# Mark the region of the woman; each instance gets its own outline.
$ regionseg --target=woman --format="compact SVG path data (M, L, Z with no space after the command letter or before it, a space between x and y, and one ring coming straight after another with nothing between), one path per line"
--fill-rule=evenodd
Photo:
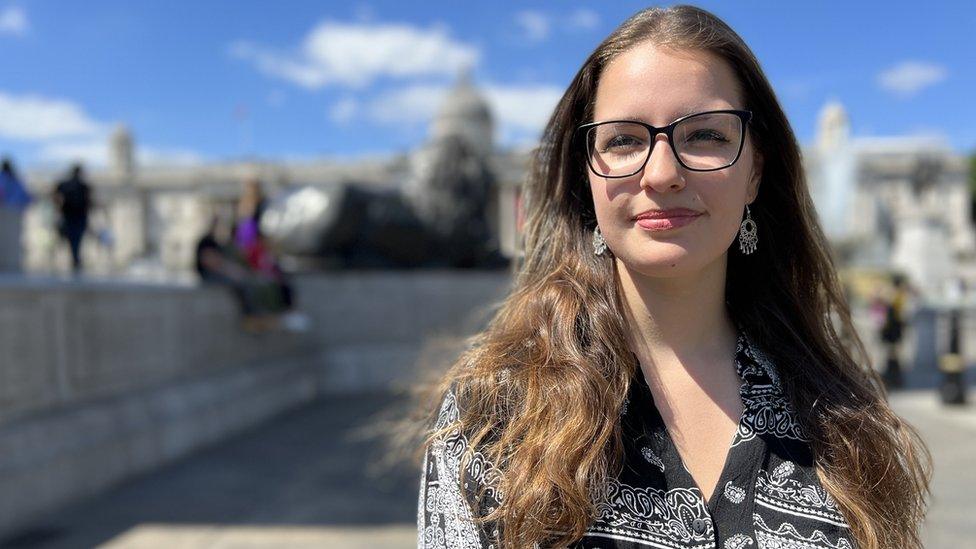
M623 23L587 59L552 114L525 188L528 198L524 259L509 297L444 379L433 429L427 441L418 513L420 547L704 547L916 548L929 476L928 454L915 432L892 412L852 325L850 313L807 190L796 139L756 59L738 35L712 14L691 6L644 10Z

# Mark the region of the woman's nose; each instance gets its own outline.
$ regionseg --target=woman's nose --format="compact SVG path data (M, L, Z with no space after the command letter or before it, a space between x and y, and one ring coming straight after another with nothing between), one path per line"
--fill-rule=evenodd
M684 175L681 167L678 163L670 143L665 135L659 134L652 143L653 147L649 158L643 169L640 182L642 188L651 188L660 192L677 191L684 187Z

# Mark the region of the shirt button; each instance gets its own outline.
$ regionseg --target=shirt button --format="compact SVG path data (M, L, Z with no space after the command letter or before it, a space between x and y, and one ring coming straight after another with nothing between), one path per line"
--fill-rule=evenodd
M692 525L694 531L696 535L701 535L705 533L707 529L707 522L703 519L697 518L693 520Z

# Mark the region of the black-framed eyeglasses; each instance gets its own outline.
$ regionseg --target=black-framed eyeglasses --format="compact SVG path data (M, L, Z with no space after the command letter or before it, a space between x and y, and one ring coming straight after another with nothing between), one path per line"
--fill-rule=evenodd
M592 172L601 177L612 178L630 177L643 170L650 157L657 134L664 133L679 164L687 170L701 172L715 171L729 167L737 161L744 146L746 127L752 116L752 112L743 110L714 110L686 115L661 128L636 120L612 120L583 124L577 128L576 138L585 143L587 163Z

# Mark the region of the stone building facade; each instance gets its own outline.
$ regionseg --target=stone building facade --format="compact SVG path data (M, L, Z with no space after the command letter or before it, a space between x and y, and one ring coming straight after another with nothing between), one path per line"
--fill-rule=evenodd
M196 241L205 231L213 214L232 220L243 180L254 177L260 180L266 194L272 196L285 189L304 186L323 187L350 183L374 188L403 190L408 196L424 173L446 136L459 135L488 160L497 184L489 193L489 222L502 252L509 257L517 253L516 210L520 186L530 154L529 150L500 150L493 143L494 123L488 104L468 78L462 77L445 101L430 126L428 142L411 153L350 161L325 158L309 161L244 160L193 166L138 166L135 161L136 140L125 128L119 127L110 138L110 164L106 168L87 171L89 182L93 184L96 206L91 222L91 232L82 249L89 272L168 277L192 270ZM65 272L67 253L56 232L56 214L47 200L40 200L25 213L24 269L31 272ZM27 184L34 194L48 195L62 174L49 171L29 172ZM414 193L413 200L421 204L425 198Z
M852 137L848 114L839 103L828 103L821 112L816 142L803 151L806 171L812 195L825 231L845 265L850 267L903 272L926 294L936 295L942 292L942 286L954 279L962 278L971 284L976 282L976 244L968 179L968 159L954 152L943 140L932 137Z

